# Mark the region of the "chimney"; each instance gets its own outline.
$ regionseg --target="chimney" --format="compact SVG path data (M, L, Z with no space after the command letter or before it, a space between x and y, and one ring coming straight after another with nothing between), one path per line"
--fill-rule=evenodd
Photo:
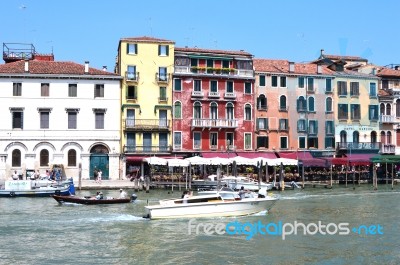
M322 74L322 65L317 64L317 74Z
M89 73L89 61L85 61L85 67L84 71L85 73Z
M107 71L107 66L103 66L103 71Z
M372 75L376 75L376 68L372 68Z
M399 66L398 65L394 67L396 69L394 70L399 70Z
M25 60L24 63L24 70L26 73L29 72L29 60Z
M321 49L320 52L321 54L319 55L323 56L324 54L324 49Z
M295 71L295 66L294 62L289 62L289 72L292 73Z

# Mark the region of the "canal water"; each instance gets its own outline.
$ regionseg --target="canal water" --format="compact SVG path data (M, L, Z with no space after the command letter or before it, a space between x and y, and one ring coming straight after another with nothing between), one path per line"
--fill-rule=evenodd
M332 189L313 188L280 192L281 199L268 214L264 212L250 216L235 218L216 218L192 220L189 229L189 220L174 220L150 221L143 218L145 204L161 198L180 197L180 191L153 190L149 193L138 192L138 201L132 204L116 205L60 205L51 198L0 198L0 264L254 264L400 264L400 234L398 226L400 215L400 185L393 190L388 186L379 186L379 191L374 191L369 184L357 188L337 186ZM287 233L284 240L280 231L284 227L286 233L297 224L297 235ZM227 231L218 231L214 228L221 224L231 228ZM117 196L119 191L104 191L106 196ZM91 191L79 191L78 196L89 195ZM316 231L321 227L318 222L322 225L322 232L329 231L325 235ZM265 228L260 230L249 230L257 225ZM304 231L311 234L304 235Z

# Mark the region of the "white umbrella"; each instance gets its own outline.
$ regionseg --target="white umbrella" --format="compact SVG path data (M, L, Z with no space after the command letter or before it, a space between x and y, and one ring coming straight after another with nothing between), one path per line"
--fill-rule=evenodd
M167 159L165 159L157 157L153 156L155 157L147 157L142 160L148 163L148 164L155 165L167 165Z
M174 159L166 159L169 167L185 167L189 166L189 164L190 162L186 160L182 159L172 158Z
M251 165L256 166L258 161L254 159L251 159L239 156L237 156L235 157L230 159L231 161L235 161L237 165Z
M212 165L227 165L231 164L231 160L227 158L213 157L215 158L210 158L209 160L209 164Z
M195 157L191 157L184 159L187 161L191 163L191 165L205 165L209 164L209 161L211 160L198 156L193 156Z
M281 162L284 165L298 165L298 160L294 159L282 158L278 158L276 159L280 166Z

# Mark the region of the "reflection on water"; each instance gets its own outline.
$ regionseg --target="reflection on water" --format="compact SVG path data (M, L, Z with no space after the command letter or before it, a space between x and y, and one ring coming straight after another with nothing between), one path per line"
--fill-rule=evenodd
M374 191L368 186L361 186L354 190L350 188L336 187L330 190L316 188L281 192L281 199L268 214L264 212L250 216L235 218L217 218L199 219L195 222L226 223L233 221L255 223L261 220L263 224L283 222L292 223L296 221L306 223L316 222L333 223L346 222L353 226L379 224L384 227L384 235L363 235L292 235L283 240L280 236L256 235L250 240L246 240L244 235L211 235L188 233L188 219L152 221L142 218L147 201L154 201L165 198L180 197L179 191L153 190L148 194L139 192L137 201L131 204L111 205L60 205L51 198L0 198L1 213L0 218L0 260L6 264L124 264L240 264L306 264L394 264L400 259L399 244L400 239L398 230L395 226L400 215L399 210L400 189L396 186L394 191L384 188ZM105 196L117 196L118 191L105 191ZM89 191L81 191L78 196L89 195Z

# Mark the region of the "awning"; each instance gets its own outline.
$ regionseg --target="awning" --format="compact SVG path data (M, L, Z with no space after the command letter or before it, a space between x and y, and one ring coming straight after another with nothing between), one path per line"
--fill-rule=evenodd
M277 154L282 158L292 159L296 159L300 161L301 161L302 165L308 167L312 166L315 167L326 167L326 160L319 158L314 158L309 151L299 151L297 152L281 152Z
M346 155L349 162L349 164L354 165L368 165L372 163L371 160L372 157L377 155L375 154L348 154Z
M129 162L142 162L144 158L148 158L152 156L126 156L126 161ZM183 159L183 157L181 156L174 156L170 155L172 156L157 156L157 157L165 159L173 159L171 158Z
M224 152L203 152L202 155L202 157L207 158L214 158L218 157L223 158L232 158L237 156L235 152L230 153Z
M251 159L256 158L263 157L261 158L275 159L277 158L275 154L276 153L270 152L236 152L237 156L238 156Z
M400 163L400 155L376 155L372 157L371 160L374 163Z

